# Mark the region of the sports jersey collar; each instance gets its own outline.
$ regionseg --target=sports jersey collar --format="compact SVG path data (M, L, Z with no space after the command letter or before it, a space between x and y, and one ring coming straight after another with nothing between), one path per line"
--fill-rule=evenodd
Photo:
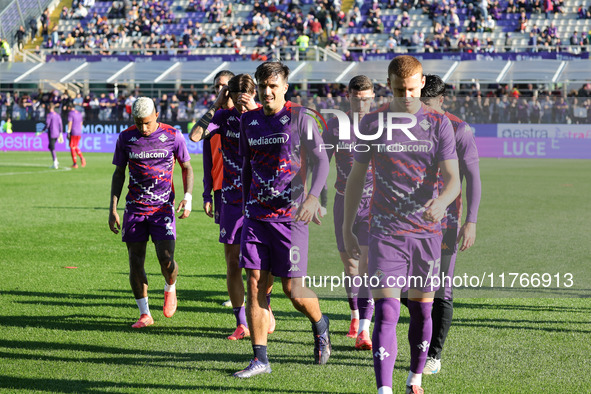
M285 112L291 112L293 107L294 107L293 103L290 101L286 101L286 103L279 111L274 114L270 115L265 115L263 111L263 115L267 118L274 118L279 116L283 116Z

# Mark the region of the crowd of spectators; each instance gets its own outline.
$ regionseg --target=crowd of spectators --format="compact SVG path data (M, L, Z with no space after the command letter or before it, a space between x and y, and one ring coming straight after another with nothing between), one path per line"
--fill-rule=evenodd
M446 109L470 123L574 123L591 124L591 82L577 90L573 90L565 96L560 91L552 92L530 84L509 89L507 85L487 86L482 91L478 84L462 86L458 90L450 89L451 93L446 101ZM32 94L24 93L16 95L10 92L0 93L0 113L2 120L9 116L14 120L29 120L44 121L48 104L53 102L57 113L71 103L83 114L87 122L113 121L129 121L132 105L136 97L143 94L139 91L130 92L90 94L86 95L55 90L46 92L40 90ZM215 96L208 86L191 87L186 89L182 87L176 91L163 93L155 97L161 120L165 122L189 121L200 117L215 100ZM290 91L291 101L316 109L335 108L347 109L346 86L339 84L319 84L308 86L309 90L303 91L301 86L293 85ZM376 85L376 107L390 99L390 90L384 85Z
M254 60L270 58L277 49L292 47L282 54L283 59L293 57L297 48L304 55L311 45L325 46L346 60L363 61L366 55L400 51L421 52L453 51L472 52L486 52L513 51L518 43L509 31L505 34L502 48L498 48L491 36L485 38L471 37L468 33L499 31L496 23L511 14L517 14L519 18L512 18L515 32L529 36L528 51L569 51L577 53L585 50L591 41L591 32L572 32L561 38L554 22L531 26L529 19L532 13L554 14L564 12L563 0L446 0L440 1L418 0L404 0L372 1L369 7L361 0L356 0L348 15L343 11L339 0L318 0L309 6L302 6L298 0L244 0L240 2L252 7L249 15L238 22L234 19L234 2L225 0L191 0L183 10L171 0L160 2L153 0L116 0L105 14L92 10L96 0L74 0L71 8L63 7L61 19L81 19L70 31L60 31L57 26L44 29L44 48L55 54L67 54L73 51L106 54L121 51L134 54L190 54L199 48L233 48L235 53ZM429 30L412 25L410 13L418 9L433 22ZM383 10L397 8L402 11L393 24L384 24ZM372 40L372 33L384 33L390 35L384 46ZM577 17L584 19L591 17L591 8L580 5ZM347 34L348 28L365 28L362 34ZM167 29L166 25L173 25L174 29Z

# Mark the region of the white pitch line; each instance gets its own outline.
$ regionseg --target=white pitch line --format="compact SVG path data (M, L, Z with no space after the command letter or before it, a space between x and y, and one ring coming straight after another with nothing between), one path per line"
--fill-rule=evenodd
M13 163L0 163L0 166L11 167L39 167L43 168L48 166L44 164L22 163L15 164Z
M0 171L0 176L17 175L35 174L50 173L62 172L67 171L71 171L71 168L67 168L51 169L50 169L42 171L37 171L21 172L1 173Z

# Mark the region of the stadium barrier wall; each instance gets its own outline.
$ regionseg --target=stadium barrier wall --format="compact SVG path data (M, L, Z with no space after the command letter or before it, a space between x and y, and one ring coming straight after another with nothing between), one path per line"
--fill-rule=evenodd
M420 60L444 60L465 61L510 60L514 61L527 60L566 60L589 59L589 52L574 53L568 52L501 52L497 53L475 52L412 52L407 52ZM148 62L155 61L208 61L217 62L250 60L249 56L234 54L189 55L185 54L158 54L154 55L130 54L103 55L97 54L67 54L55 55L46 55L46 62L59 61L76 61L97 62L120 61ZM388 53L372 54L363 49L365 61L390 60L404 53ZM363 51L350 48L353 57L356 62L358 57Z
M591 159L591 125L545 124L474 124L473 126L477 146L481 157L504 158L548 158L571 159ZM0 151L46 151L48 147L48 139L46 133L35 135L34 131L41 131L45 123L32 121L14 121L13 134L0 134ZM114 151L118 133L130 125L124 122L97 122L85 124L80 146L84 152L97 152L110 153ZM184 134L190 154L202 154L202 142L194 143L188 139L188 135ZM187 122L176 122L173 126L185 133L187 132ZM67 140L66 143L56 145L57 151L69 151Z
M30 132L15 132L11 134L0 134L0 151L48 151L48 137L47 133L36 135ZM118 134L99 134L85 133L82 137L79 146L83 153L91 152L94 153L112 153L114 152ZM190 141L187 134L183 134L187 142L187 146L190 154L203 154L203 142L197 143ZM56 143L56 151L61 152L69 152L68 140L64 138L64 143Z

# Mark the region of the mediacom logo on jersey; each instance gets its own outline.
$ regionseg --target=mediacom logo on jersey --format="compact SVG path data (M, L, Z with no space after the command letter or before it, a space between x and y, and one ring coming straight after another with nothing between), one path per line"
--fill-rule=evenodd
M271 134L267 136L263 136L258 138L249 138L248 140L250 146L262 145L279 144L286 144L289 140L289 135L286 133L274 133L276 134Z
M129 154L129 159L145 159L164 158L168 157L169 153L167 150L159 149L155 150L147 151L136 152L130 151Z

